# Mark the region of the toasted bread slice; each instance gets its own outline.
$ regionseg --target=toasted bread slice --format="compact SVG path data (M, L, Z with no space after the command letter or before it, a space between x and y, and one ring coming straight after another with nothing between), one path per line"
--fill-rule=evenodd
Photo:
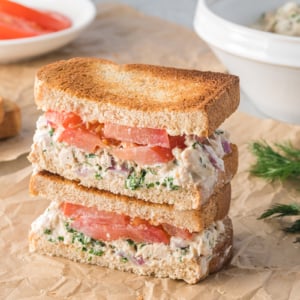
M7 99L3 99L3 103L4 115L2 123L0 123L0 139L16 136L20 131L21 129L21 112L17 104Z
M124 271L132 272L141 275L151 275L157 277L168 277L174 279L182 279L188 283L193 284L205 278L209 274L220 270L230 259L232 255L232 225L231 221L228 217L214 224L201 233L194 236L192 241L182 241L186 247L182 248L178 241L170 241L170 245L159 243L140 243L128 242L128 240L104 241L97 242L74 230L69 230L66 226L69 221L56 211L50 206L43 215L34 222L29 237L29 247L31 252L37 252L52 256L59 256L83 263L87 263ZM57 228L59 228L59 236L58 233Z
M158 66L133 64L129 65L119 65L107 60L96 58L75 58L68 60L56 62L41 68L36 75L35 86L35 100L38 107L45 111L49 110L74 112L80 115L84 121L98 121L102 123L109 122L129 126L166 129L170 135L194 134L200 136L209 136L229 116L236 110L239 104L239 77L227 74L170 68Z
M101 210L127 215L133 218L138 217L149 221L153 224L157 224L167 223L174 226L194 232L199 232L215 221L222 219L228 214L231 196L231 189L230 184L227 184L215 192L203 206L198 210L193 210L177 211L172 205L162 204L156 204L139 200L135 198L122 195L117 195L104 191L93 188L87 188L80 185L78 183L50 173L43 171L36 174L32 175L30 182L30 190L31 194L40 196L60 202L69 202L89 207L94 207Z

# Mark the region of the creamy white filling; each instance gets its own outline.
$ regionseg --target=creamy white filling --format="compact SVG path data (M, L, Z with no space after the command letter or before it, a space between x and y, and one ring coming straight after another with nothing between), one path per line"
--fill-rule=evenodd
M254 27L261 30L281 34L293 36L300 36L300 5L294 1L286 3L275 11L266 12L259 21Z
M115 176L119 176L123 177L125 185L128 189L145 188L154 188L158 189L165 188L172 190L180 187L187 188L191 186L201 186L204 197L209 197L212 193L215 185L218 179L218 173L224 171L224 163L223 158L225 154L223 143L229 144L227 133L219 130L208 139L204 144L197 141L197 137L190 136L186 137L185 143L187 147L183 150L178 148L173 149L174 160L164 164L159 164L148 166L141 166L131 161L123 161L111 155L109 148L105 149L100 149L94 154L87 153L75 147L66 144L57 140L60 134L60 130L53 130L43 115L37 120L37 129L34 136L34 143L32 147L32 152L41 159L47 160L51 156L52 165L56 166L71 174L73 179L75 173L77 179L91 182L96 179L100 180L104 178L113 182Z
M108 242L98 242L76 231L70 230L70 226L65 224L70 224L71 220L65 217L59 208L59 204L53 201L43 214L38 217L31 225L31 231L36 234L54 243L74 244L79 249L86 251L92 255L112 255L116 256L120 259L125 259L137 264L141 265L145 263L150 265L156 260L167 260L170 264L173 261L182 261L189 260L200 257L206 257L209 261L213 254L213 250L217 243L219 237L225 230L223 221L217 221L201 233L194 233L192 240L187 240L177 237L171 237L169 245L161 243L133 243L126 240L120 239Z

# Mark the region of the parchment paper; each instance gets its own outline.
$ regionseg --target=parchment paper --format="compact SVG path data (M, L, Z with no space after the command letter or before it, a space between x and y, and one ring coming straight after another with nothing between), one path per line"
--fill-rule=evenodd
M233 195L230 213L234 226L234 257L231 264L224 270L195 285L188 285L180 281L139 276L92 266L74 263L64 259L48 257L28 252L27 234L31 223L49 204L48 200L28 196L28 184L31 168L18 160L11 162L11 173L6 162L5 169L9 175L0 177L0 299L167 299L299 299L300 286L300 243L293 243L295 236L284 234L280 229L281 224L276 221L258 221L257 217L273 203L299 202L299 187L296 182L283 184L279 182L270 183L250 176L248 170L254 159L248 151L248 142L264 138L267 142L289 140L296 146L300 148L300 127L268 120L262 120L237 112L221 126L231 132L232 141L239 145L240 163L238 173L232 182ZM60 58L76 55L94 55L111 58L120 62L141 62L217 70L222 69L207 48L192 32L157 19L144 16L127 7L121 6L102 6L95 24L84 35L71 45L51 55L30 62L0 67L1 79L5 78L7 88L2 90L24 103L23 109L32 109L32 118L36 113L32 107L32 78L38 65ZM17 96L21 93L23 97ZM15 152L17 156L21 153Z

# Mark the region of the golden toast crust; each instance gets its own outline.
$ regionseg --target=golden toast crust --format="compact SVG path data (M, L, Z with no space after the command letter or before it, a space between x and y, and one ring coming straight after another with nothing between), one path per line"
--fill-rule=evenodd
M236 76L220 73L196 71L141 64L129 64L119 65L107 60L95 58L75 58L64 61L59 61L41 68L36 75L35 97L38 107L44 110L50 109L72 111L79 113L85 119L94 118L101 122L109 121L114 123L140 127L163 128L174 134L187 134L210 135L239 105L239 80Z

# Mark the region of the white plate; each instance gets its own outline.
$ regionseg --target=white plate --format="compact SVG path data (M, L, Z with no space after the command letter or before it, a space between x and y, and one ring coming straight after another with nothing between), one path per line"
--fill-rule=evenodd
M7 40L0 40L0 63L9 63L30 58L44 54L59 48L67 44L76 38L81 32L84 29L92 22L96 15L96 9L94 4L89 0L16 0L14 1L38 9L48 11L56 11L70 18L72 22L72 26L70 28L60 31L35 37L17 39Z

